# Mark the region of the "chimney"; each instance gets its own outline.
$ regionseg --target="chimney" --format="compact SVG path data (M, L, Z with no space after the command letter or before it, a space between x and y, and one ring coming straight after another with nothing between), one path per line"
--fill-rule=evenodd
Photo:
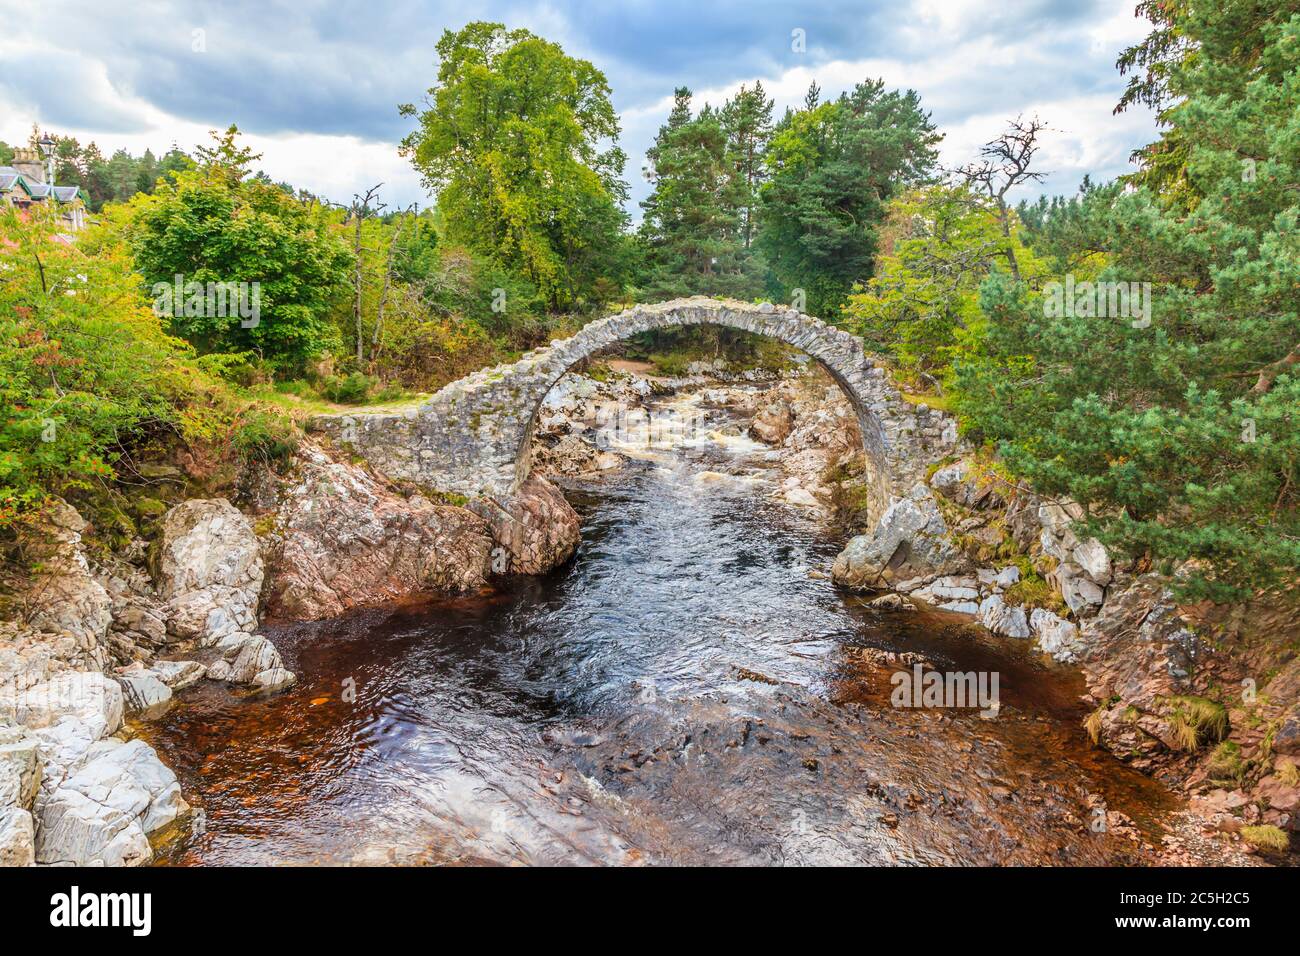
M14 155L11 166L32 182L44 183L46 179L46 170L44 158L40 154L38 150L30 148L15 148L13 151Z

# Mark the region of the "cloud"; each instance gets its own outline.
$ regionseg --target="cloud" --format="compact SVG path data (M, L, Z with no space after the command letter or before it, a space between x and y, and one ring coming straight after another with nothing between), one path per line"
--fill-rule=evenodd
M382 178L393 204L427 200L415 174L395 150L411 122L397 115L397 103L419 101L436 76L435 44L445 29L457 29L472 17L526 27L605 70L623 120L634 216L649 187L639 176L643 155L668 112L673 87L686 83L704 100L718 103L743 83L760 79L778 101L778 113L799 102L813 78L829 98L865 79L881 76L891 85L915 88L945 133L944 162L963 163L1013 115L1038 111L1055 129L1042 155L1053 166L1048 189L1071 191L1085 172L1102 179L1124 170L1129 151L1154 137L1154 125L1146 114L1109 115L1124 83L1112 65L1120 49L1144 35L1146 25L1132 16L1132 0L915 0L829 0L795 3L734 0L631 0L627 2L487 0L471 7L445 0L226 0L138 0L126 12L100 0L0 1L7 32L0 41L0 139L24 140L31 124L98 142L101 149L188 146L205 139L207 129L239 123L273 177L342 199ZM803 52L791 41L794 30L803 31Z

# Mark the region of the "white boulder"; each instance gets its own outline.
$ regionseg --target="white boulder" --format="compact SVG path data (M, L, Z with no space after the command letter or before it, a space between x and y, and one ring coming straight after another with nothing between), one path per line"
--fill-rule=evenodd
M1032 635L1024 608L1017 606L1006 604L1001 596L995 594L984 599L979 606L979 615L981 623L992 632L1015 638L1026 638Z
M35 859L35 829L32 814L27 810L16 806L0 807L0 867L17 867L33 865Z
M251 630L256 627L258 604L264 576L261 544L248 519L224 499L192 499L175 506L164 516L155 578L159 594L168 603L168 632L178 639L197 639L206 646L230 632Z
M117 679L122 686L128 710L134 713L141 713L155 714L167 706L172 700L172 690L158 675L150 670L140 669L120 674Z
M48 680L17 692L0 690L0 715L9 714L15 722L34 729L51 727L68 716L88 726L96 739L115 732L122 724L124 697L121 685L99 672L65 671Z
M75 865L137 865L148 861L153 855L146 836L188 811L174 773L161 763L153 749L142 740L126 742L106 741L89 759L61 782L49 795L38 800L40 824L36 845L36 860L42 863L69 863Z
M1070 663L1077 661L1084 648L1077 625L1045 609L1037 608L1030 615L1029 624L1037 638L1040 650L1061 662Z

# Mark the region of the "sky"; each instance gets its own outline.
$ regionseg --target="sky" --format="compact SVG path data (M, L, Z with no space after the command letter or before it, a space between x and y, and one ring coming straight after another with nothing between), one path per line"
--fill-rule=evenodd
M776 101L776 115L800 103L813 80L827 100L865 79L883 78L890 87L914 88L944 135L940 161L949 168L971 161L1012 117L1038 115L1048 123L1038 166L1047 179L1019 196L1074 193L1085 173L1103 181L1129 170L1129 153L1155 137L1154 119L1142 109L1111 115L1124 84L1113 65L1120 50L1145 36L1150 24L1133 17L1134 0L876 0L782 3L759 0L637 0L633 2L524 2L415 0L0 0L0 141L24 144L34 123L49 132L95 142L106 155L121 147L135 154L207 142L209 130L237 123L271 177L342 203L377 182L389 206L427 205L430 198L397 146L414 122L397 114L398 103L422 101L437 75L435 45L442 32L482 18L533 30L606 73L622 123L633 220L650 187L643 177L644 154L669 111L675 86L690 86L697 104L720 103L742 85L760 80Z

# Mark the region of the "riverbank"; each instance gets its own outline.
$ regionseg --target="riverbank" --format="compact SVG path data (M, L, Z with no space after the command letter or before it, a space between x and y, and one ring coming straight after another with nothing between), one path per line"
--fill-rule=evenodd
M241 705L211 686L148 728L149 739L205 808L204 832L179 834L162 849L170 863L488 863L717 864L1082 863L1137 865L1164 859L1162 820L1180 805L1164 788L1119 764L1080 735L1079 680L1016 641L976 632L944 613L891 614L836 589L827 573L843 541L821 513L786 500L780 454L750 435L750 418L711 392L709 387L648 396L641 413L590 427L593 456L617 456L617 465L560 478L583 521L583 542L572 561L545 578L519 579L495 594L366 611L270 631L301 683L280 694ZM939 671L998 672L1003 680L996 720L971 709L900 709L891 705L891 673L916 666ZM589 417L561 390L573 424L602 417L596 401ZM757 396L777 383L724 387ZM595 400L606 388L574 383Z
M842 551L845 531L869 520L854 412L828 378L723 375L706 368L683 380L568 375L547 397L534 434L534 479L518 501L485 508L388 481L328 445L307 445L291 469L246 483L238 511L223 501L182 501L165 512L154 547L112 564L88 560L69 514L22 628L0 647L15 695L3 766L17 768L7 831L13 861L143 863L158 849L169 862L276 862L248 856L241 835L256 833L262 848L299 862L789 862L1248 863L1241 827L1279 822L1288 794L1263 778L1267 799L1195 779L1198 757L1122 748L1103 723L1094 747L1083 731L1096 726L1097 674L1158 675L1162 660L1131 656L1177 642L1175 616L1141 611L1142 643L1126 641L1141 575L1112 567L1100 604L1084 614L1036 580L1052 547L1094 562L1091 547L1043 527L1019 528L1032 506L976 477L947 416L900 401L884 412L886 427L934 455L923 484ZM997 719L891 705L891 675L918 665L930 672L1000 673L1006 697ZM398 818L376 822L349 800L322 807L320 793L340 791L339 770L356 765L377 779L377 789L342 793L366 808L396 787L444 794L429 804L401 799ZM341 857L315 826L292 838L305 816L324 813L342 833L378 826L384 839ZM489 810L503 808L510 819L540 811L551 822L524 841ZM1261 727L1233 714L1227 735L1257 734L1247 759L1259 762ZM599 817L597 846L555 825ZM468 765L459 757L486 720L496 731ZM1123 768L1112 755L1194 796L1193 803ZM90 799L96 785L130 796L119 809ZM712 856L684 833L714 832ZM644 658L687 635L681 654ZM1003 540L1039 542L1012 556ZM575 510L547 482L563 483Z

